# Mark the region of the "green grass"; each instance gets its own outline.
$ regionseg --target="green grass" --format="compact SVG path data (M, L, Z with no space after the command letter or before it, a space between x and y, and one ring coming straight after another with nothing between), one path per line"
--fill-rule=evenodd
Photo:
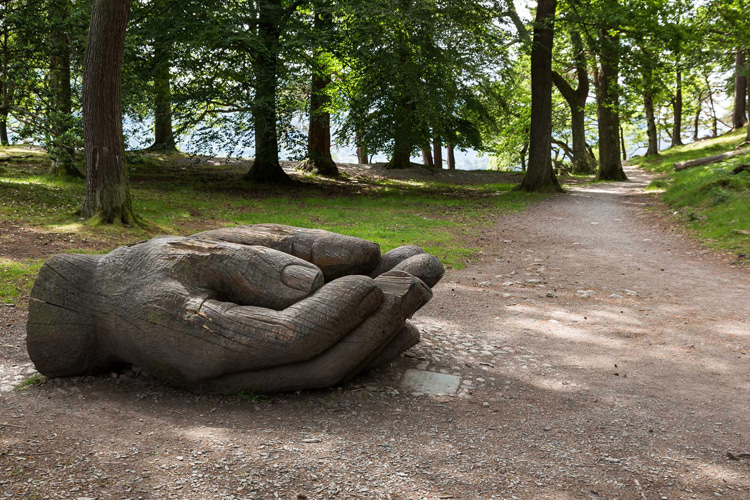
M43 263L41 260L34 260L14 261L0 258L0 302L5 303L13 303L26 294L30 290L33 280Z
M750 163L750 155L739 156L719 163L691 168L675 173L672 165L676 162L705 157L730 151L745 139L746 131L739 131L718 138L668 150L655 159L639 159L635 162L647 170L668 174L653 181L648 189L664 191L661 198L687 222L700 238L714 248L730 251L740 256L750 255L750 237L747 233L750 229L750 172L745 172L735 175L731 172L737 165Z
M335 181L307 176L301 176L302 185L284 188L253 185L239 179L248 167L245 163L223 166L207 165L179 155L166 157L128 154L135 211L149 223L149 228L124 228L120 226L90 225L75 214L85 191L85 181L59 179L46 175L47 164L38 156L2 164L6 173L0 173L0 219L24 226L32 226L47 232L76 235L76 252L97 253L159 234L191 234L205 229L243 224L274 223L329 230L375 241L386 251L404 244L416 244L439 257L447 267L461 268L481 249L472 243L478 228L492 224L500 214L522 209L543 196L511 191L513 184L462 185L413 180L347 178ZM1 261L3 275L0 300L10 301L26 292L41 262ZM10 150L0 148L0 158ZM88 248L82 240L87 240L94 248Z
M44 384L47 380L47 378L41 374L35 373L21 382L16 388L16 390L21 391L25 390L31 387Z

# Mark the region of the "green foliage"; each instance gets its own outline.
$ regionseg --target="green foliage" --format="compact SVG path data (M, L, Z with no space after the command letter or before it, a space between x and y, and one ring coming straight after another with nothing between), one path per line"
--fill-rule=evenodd
M731 172L738 165L750 162L750 155L744 155L722 162L671 173L669 183L664 182L665 189L663 196L664 201L674 208L687 221L700 237L712 246L739 254L750 255L750 238L747 233L750 229L750 173L745 171L735 175ZM660 172L667 172L675 162L705 157L731 150L744 136L745 130L738 133L728 134L717 139L703 141L697 145L691 145L671 149L657 160L639 160L641 167Z
M40 374L36 373L23 380L16 388L16 390L21 391L26 390L32 387L37 386L44 384L47 380L47 378Z
M541 197L511 191L513 184L461 185L409 180L339 179L312 178L300 186L272 188L239 181L248 166L243 162L233 162L228 165L211 165L206 158L199 164L193 159L172 155L142 154L137 163L130 165L131 189L136 210L154 226L146 229L88 225L75 213L76 203L85 190L85 181L75 179L60 179L45 175L46 169L42 163L36 166L24 163L26 158L7 163L8 172L0 177L0 218L17 224L32 225L44 232L75 235L76 245L88 253L102 253L123 244L163 234L190 234L210 228L244 224L275 223L329 230L376 241L384 251L406 244L416 244L436 255L449 267L462 268L480 249L470 244L478 229L492 224L503 212L520 210ZM13 301L26 294L43 261L7 260L0 260L0 300ZM87 247L85 240L97 244L96 250Z

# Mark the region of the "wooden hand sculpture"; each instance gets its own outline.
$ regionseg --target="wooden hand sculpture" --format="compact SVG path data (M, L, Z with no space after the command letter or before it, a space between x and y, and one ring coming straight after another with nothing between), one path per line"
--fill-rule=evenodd
M163 237L118 249L106 255L57 255L45 263L38 276L31 294L27 340L29 355L41 374L51 377L97 374L127 364L140 366L169 383L197 392L234 393L241 391L270 392L327 387L346 381L360 372L388 363L420 340L418 330L406 320L433 297L430 289L445 272L439 261L416 247L401 247L381 257L375 243L327 232L270 225L260 225L210 231L189 237Z

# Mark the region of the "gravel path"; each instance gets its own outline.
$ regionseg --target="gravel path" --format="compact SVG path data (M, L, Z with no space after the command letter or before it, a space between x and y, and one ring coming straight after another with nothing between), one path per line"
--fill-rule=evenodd
M23 347L25 308L0 308L0 498L264 499L365 498L402 499L609 499L750 498L750 447L749 292L748 270L731 266L726 256L705 251L688 238L642 189L649 179L642 172L628 170L633 182L579 187L541 203L522 213L502 218L475 238L484 251L477 262L462 271L451 271L436 289L435 299L414 318L423 332L423 342L395 364L334 390L274 396L270 401L196 396L171 389L130 371L105 377L51 381L22 391L10 389L33 372ZM456 395L429 396L416 393L400 384L405 370L414 368L460 376L461 385Z

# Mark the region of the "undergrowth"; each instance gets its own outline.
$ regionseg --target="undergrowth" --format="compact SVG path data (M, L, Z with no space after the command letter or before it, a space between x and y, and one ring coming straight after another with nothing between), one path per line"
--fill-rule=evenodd
M715 164L694 167L678 172L674 172L673 163L729 152L745 139L746 131L742 130L734 133L665 151L657 158L640 159L633 161L645 169L669 175L654 180L648 188L663 191L662 198L680 216L686 221L699 237L712 247L733 252L742 260L750 254L750 172L746 171L734 175L733 171L737 166L750 163L750 154L740 156Z

